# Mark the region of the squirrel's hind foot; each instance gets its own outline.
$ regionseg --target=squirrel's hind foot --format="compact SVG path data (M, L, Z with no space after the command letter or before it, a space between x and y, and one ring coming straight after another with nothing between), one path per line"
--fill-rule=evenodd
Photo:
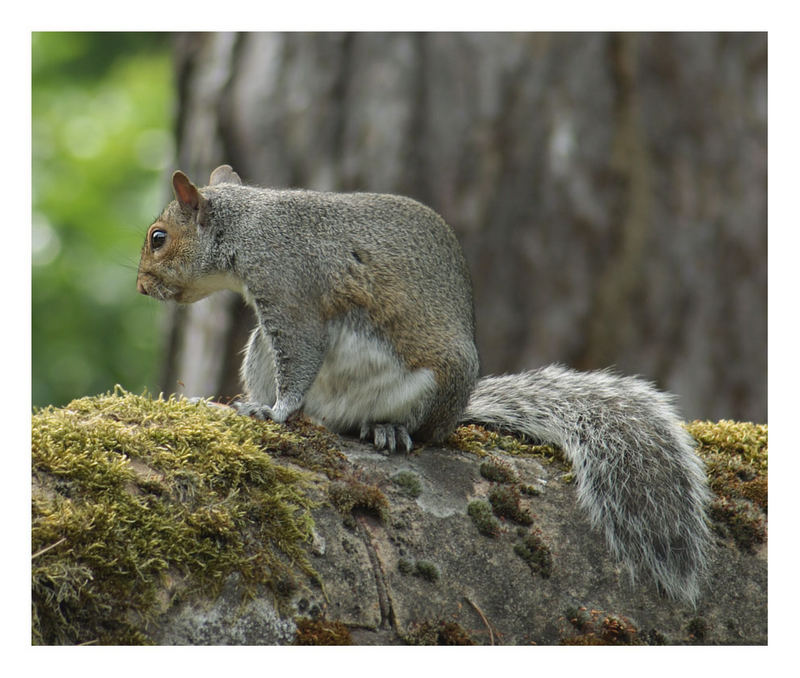
M374 446L377 450L387 450L392 453L399 449L406 452L410 452L413 445L412 441L407 429L404 425L384 424L365 424L361 426L360 438L363 440L372 438Z

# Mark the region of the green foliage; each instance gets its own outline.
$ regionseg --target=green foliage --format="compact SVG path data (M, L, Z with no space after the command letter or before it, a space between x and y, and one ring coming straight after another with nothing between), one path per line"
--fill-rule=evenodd
M158 362L160 306L135 293L135 270L144 230L158 212L166 196L163 177L173 160L171 58L166 34L65 33L34 33L32 39L32 392L34 405L63 404L77 396L105 391L117 382L136 392L153 383Z

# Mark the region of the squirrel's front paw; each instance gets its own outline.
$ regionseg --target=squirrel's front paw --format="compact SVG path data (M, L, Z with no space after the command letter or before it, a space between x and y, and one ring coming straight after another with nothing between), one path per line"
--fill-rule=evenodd
M410 452L413 444L410 436L406 427L402 425L386 424L366 424L361 427L360 438L364 440L372 437L373 443L377 450L382 450L386 449L391 453L399 449L406 452Z
M236 409L238 413L244 416L250 416L263 421L274 420L272 408L257 402L251 401L239 401L233 403L234 408Z

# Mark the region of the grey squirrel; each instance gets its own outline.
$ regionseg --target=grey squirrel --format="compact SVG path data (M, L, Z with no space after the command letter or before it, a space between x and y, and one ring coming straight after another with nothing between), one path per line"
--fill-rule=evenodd
M241 414L282 422L299 410L333 431L369 437L377 449L411 450L413 439L441 443L461 423L477 423L561 446L573 466L579 502L595 526L604 530L608 547L632 575L647 571L669 596L695 603L706 567L711 540L705 512L710 495L703 466L669 396L641 380L604 371L583 373L555 365L518 374L478 379L479 361L474 339L474 312L470 275L455 235L438 213L411 199L392 195L267 189L245 186L228 164L213 171L208 187L198 189L182 171L173 173L174 199L147 231L137 275L137 291L158 299L190 304L222 288L240 292L255 312L258 323L250 336L241 370L247 399L234 404Z

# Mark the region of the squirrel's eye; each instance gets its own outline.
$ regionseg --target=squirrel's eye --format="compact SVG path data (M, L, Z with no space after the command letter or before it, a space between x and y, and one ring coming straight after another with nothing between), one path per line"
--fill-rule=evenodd
M152 232L150 237L151 247L152 250L156 250L163 246L166 242L167 234L164 230L157 229Z

